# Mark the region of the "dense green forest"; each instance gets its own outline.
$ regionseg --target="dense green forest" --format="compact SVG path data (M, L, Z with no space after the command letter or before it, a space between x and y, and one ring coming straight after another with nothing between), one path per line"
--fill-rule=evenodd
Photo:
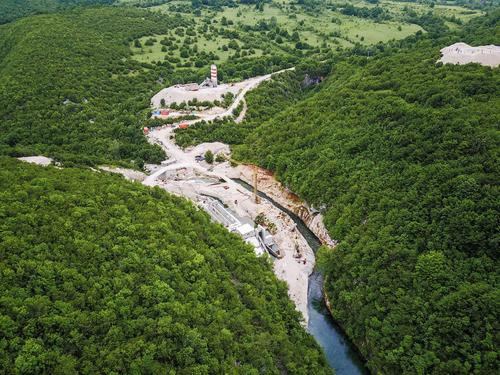
M125 58L130 54L127 43L129 37L172 27L181 24L182 20L152 15L145 18L143 11L132 9L97 8L64 13L31 17L0 27L0 126L0 150L11 155L38 154L42 153L68 163L93 164L99 161L125 160L130 164L140 165L143 161L158 162L164 158L162 151L149 146L140 131L140 113L149 107L148 93L153 86L153 80L133 75L141 71L141 65Z
M77 169L40 168L3 157L0 164L0 374L74 374L78 373L219 374L223 373L266 374L326 374L330 371L319 348L300 325L300 315L288 297L286 284L277 281L267 260L255 257L253 248L221 226L211 223L209 216L182 199L172 197L159 188L151 189L138 184L126 182L118 176Z
M158 163L166 157L159 147L148 144L140 128L159 123L150 120L150 97L160 89L173 84L200 81L207 75L206 65L217 60L220 79L231 82L293 66L297 69L278 75L246 96L248 111L242 124L227 119L176 131L176 142L182 146L220 140L233 145L233 158L270 168L286 186L323 212L330 235L340 243L335 249L320 249L318 262L324 272L333 315L359 349L374 374L496 374L500 372L499 346L500 276L498 259L500 71L476 65L454 66L437 63L440 48L461 40L473 44L500 44L500 11L495 11L466 25L470 9L434 6L445 2L321 1L274 2L262 1L120 1L120 5L159 6L147 11L133 6L91 7L112 2L105 0L4 1L0 4L0 155L48 155L66 167L110 163L139 169L147 162ZM107 174L78 169L38 168L0 156L0 367L0 373L170 373L320 374L329 372L321 351L300 325L300 317L266 261L255 257L251 249L185 201ZM403 26L422 27L406 40L376 43L381 34L397 36ZM454 3L487 11L494 5L492 1L458 0ZM308 85L308 80L325 78L324 83ZM373 42L355 32L360 27Z
M498 184L499 175L500 71L474 64L462 66L436 64L440 48L460 40L476 45L500 42L499 14L497 10L489 16L474 21L461 32L439 37L421 35L388 45L369 59L355 55L333 61L331 75L319 91L255 127L244 139L232 137L226 125L222 136L227 140L235 139L235 157L272 169L284 184L312 204L325 210L325 221L332 237L341 242L334 250L322 249L319 261L327 277L326 290L331 300L334 316L359 348L374 373L497 374L500 370L498 352L500 281L498 255L499 197ZM188 141L213 137L193 129ZM235 132L240 132L244 125L234 126ZM180 131L179 139L185 141Z
M112 4L115 0L2 0L0 3L0 24L6 23L22 17L34 14L55 12L61 10L77 6L104 4Z

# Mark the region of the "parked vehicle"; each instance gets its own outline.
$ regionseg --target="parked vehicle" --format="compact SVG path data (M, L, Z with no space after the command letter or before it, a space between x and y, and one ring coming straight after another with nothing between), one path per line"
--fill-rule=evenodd
M270 232L265 229L261 227L260 226L257 230L257 237L264 248L273 256L277 258L281 258L283 256L280 250L274 241L273 237L272 236Z

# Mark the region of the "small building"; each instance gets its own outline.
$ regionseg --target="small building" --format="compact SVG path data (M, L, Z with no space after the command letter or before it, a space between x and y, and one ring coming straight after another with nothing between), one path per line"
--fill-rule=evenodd
M148 127L144 127L143 129L143 133L144 135L148 135L149 133L149 128Z
M163 110L160 110L160 115L164 116L168 116L169 114L169 110L165 109L161 109Z
M179 128L182 129L186 129L190 126L186 123L183 123L179 125Z
M244 223L236 228L237 233L244 239L247 239L251 237L255 236L255 231L253 227L249 224L248 223Z

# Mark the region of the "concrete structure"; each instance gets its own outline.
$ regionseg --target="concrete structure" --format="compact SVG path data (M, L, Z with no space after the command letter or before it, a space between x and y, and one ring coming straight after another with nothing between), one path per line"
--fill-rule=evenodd
M236 228L236 232L244 239L246 240L247 239L250 237L254 237L255 236L255 232L254 227L247 223L243 223L245 224L242 224Z
M207 211L213 220L225 226L230 231L238 234L247 243L253 246L257 256L260 256L266 253L265 249L261 245L256 236L256 233L254 228L255 224L251 219L240 217L233 211L225 206L218 200L208 196L204 196L199 204L206 211Z
M461 65L471 63L477 63L484 66L497 67L500 65L500 46L490 45L474 47L462 42L460 42L441 49L442 58L438 61L448 64L448 63Z
M236 230L241 224L240 220L229 210L224 207L220 202L215 199L207 198L206 202L203 203L203 207L210 215L214 221L219 223L223 225L231 230Z
M218 86L218 78L217 67L214 63L213 65L212 63L210 73L210 78L207 77L199 86L202 87L207 87L214 88Z

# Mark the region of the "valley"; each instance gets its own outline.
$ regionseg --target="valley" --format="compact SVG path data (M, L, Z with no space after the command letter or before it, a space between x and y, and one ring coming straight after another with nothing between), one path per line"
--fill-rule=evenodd
M322 220L322 216L285 189L268 171L245 165L233 166L227 161L211 164L204 161L196 160L197 156L205 154L209 150L215 155L223 155L225 160L230 160L229 146L219 143L206 143L183 150L173 143L173 130L179 127L179 122L175 122L171 125L150 129L147 135L149 142L160 145L165 151L168 157L161 165L149 165L150 175L141 175L126 169L100 168L107 171L121 174L127 178L138 181L147 186L158 186L173 194L189 199L196 205L210 214L215 222L223 225L231 232L238 233L241 226L251 224L252 230L259 217L263 217L276 228L273 237L282 254L280 258L273 258L254 237L244 236L245 241L255 247L256 256L269 257L272 262L273 270L277 278L286 282L289 296L302 316L303 320L302 324L313 334L328 353L327 360L338 374L363 374L367 372L358 353L340 328L333 323L329 312L323 307L324 301L321 293L322 287L318 283L321 277L319 272L315 268L315 253L321 244L334 248L335 242L330 238ZM271 75L261 77L256 77L241 83L241 87L229 109L225 112L211 116L211 120L231 115L231 108L236 108L249 90L257 87L260 82L271 79ZM226 214L213 216L213 205L219 202L224 205L216 209ZM198 119L185 122L191 125L208 118L201 113ZM252 184L257 181L258 202L254 195ZM233 216L232 220L224 220L228 215ZM274 77L284 72L275 72ZM152 99L153 106L158 103ZM316 331L321 325L322 331ZM310 286L309 280L314 281Z
M499 368L498 270L499 164L500 10L493 0L343 0L206 0L56 0L46 1L4 0L0 5L0 358L0 374L78 374L82 373L179 374L496 374Z

